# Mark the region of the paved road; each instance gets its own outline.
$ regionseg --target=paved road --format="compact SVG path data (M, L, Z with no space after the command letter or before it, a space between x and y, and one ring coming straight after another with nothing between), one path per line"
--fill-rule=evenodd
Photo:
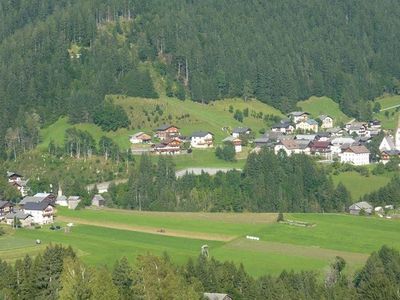
M381 112L384 111L399 107L400 107L400 104L397 105L385 108L380 110Z

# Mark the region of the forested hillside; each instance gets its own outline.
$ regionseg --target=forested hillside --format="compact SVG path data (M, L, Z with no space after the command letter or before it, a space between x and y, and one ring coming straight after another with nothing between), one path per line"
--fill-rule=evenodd
M87 0L37 1L19 0L0 3L0 127L1 148L33 148L38 142L38 128L55 120L61 115L68 115L72 122L88 121L101 123L106 105L103 98L107 94L122 94L152 98L160 94L206 102L217 99L240 96L255 97L284 111L294 108L296 101L313 95L329 96L339 103L346 114L362 118L368 108L364 100L371 99L385 92L396 93L400 90L400 58L397 52L400 47L400 2L393 0L372 1L368 0L350 2L306 0L301 1L277 0L266 1L214 0L197 1L181 0L162 1L116 0Z

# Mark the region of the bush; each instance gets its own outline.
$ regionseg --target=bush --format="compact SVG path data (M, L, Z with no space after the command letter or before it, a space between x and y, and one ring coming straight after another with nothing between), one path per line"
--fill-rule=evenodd
M281 222L284 221L284 216L282 212L279 212L277 219L277 222Z
M235 154L236 154L234 146L232 143L227 143L221 148L222 147L217 147L215 153L218 158L227 161L235 161Z
M0 236L4 235L5 234L5 230L4 229L0 227Z

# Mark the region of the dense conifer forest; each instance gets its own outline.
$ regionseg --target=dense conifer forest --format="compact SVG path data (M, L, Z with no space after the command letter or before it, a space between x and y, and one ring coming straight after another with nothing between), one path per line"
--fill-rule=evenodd
M91 299L95 300L126 299L203 299L204 292L214 292L227 293L234 299L399 299L400 256L398 251L384 246L377 252L372 253L363 267L352 278L346 274L346 261L338 256L333 262L321 281L314 272L306 271L296 273L292 271L284 271L276 278L267 275L256 278L250 276L242 266L236 266L231 262L222 262L201 255L195 260L190 259L184 266L176 266L165 253L164 257L149 255L139 256L134 264L130 264L126 258L116 259L114 267L110 269L104 266L93 267L85 265L71 248L56 245L47 247L45 251L34 258L28 256L11 264L0 260L0 295L8 299Z
M37 136L25 119L24 114L34 115L33 125L42 126L55 120L61 115L68 115L72 122L96 122L110 130L115 130L115 124L109 125L104 114L104 95L109 94L121 94L153 98L162 93L182 99L186 98L204 102L229 97L255 97L284 111L294 108L296 101L314 95L327 95L338 101L345 113L362 119L368 109L365 101L387 92L399 93L400 59L397 52L400 47L400 2L392 0L375 1L371 0L345 2L323 0L285 1L221 1L155 0L149 1L127 0L86 0L38 1L16 0L0 2L0 113L2 120L0 127L1 146L16 144L20 147L33 147L37 142ZM156 88L154 78L161 78L162 85ZM123 122L116 127L127 125Z

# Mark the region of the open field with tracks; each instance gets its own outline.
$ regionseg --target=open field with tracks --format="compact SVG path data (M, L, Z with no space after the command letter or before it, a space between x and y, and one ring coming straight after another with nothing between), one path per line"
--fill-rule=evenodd
M126 256L132 261L137 255L150 252L161 256L165 251L178 263L185 263L189 257L195 257L199 254L201 245L209 245L211 255L220 260L231 260L238 264L242 263L251 274L258 276L265 274L277 275L283 270L314 270L322 276L336 255L342 256L348 263L348 272L353 272L364 263L369 254L384 244L400 249L400 242L396 237L400 228L400 221L379 219L372 217L359 217L335 214L285 214L285 218L315 224L311 227L298 227L274 222L277 214L253 213L234 214L230 213L190 213L144 212L111 209L71 211L60 209L56 223L63 226L68 222L73 222L74 226L69 234L61 230L52 232L49 228L9 230L8 234L0 238L0 259L14 260L28 253L34 255L48 243L60 243L72 246L88 264L113 264L118 257ZM257 241L245 239L246 235L258 236L261 240ZM43 245L35 246L35 239L40 239Z

